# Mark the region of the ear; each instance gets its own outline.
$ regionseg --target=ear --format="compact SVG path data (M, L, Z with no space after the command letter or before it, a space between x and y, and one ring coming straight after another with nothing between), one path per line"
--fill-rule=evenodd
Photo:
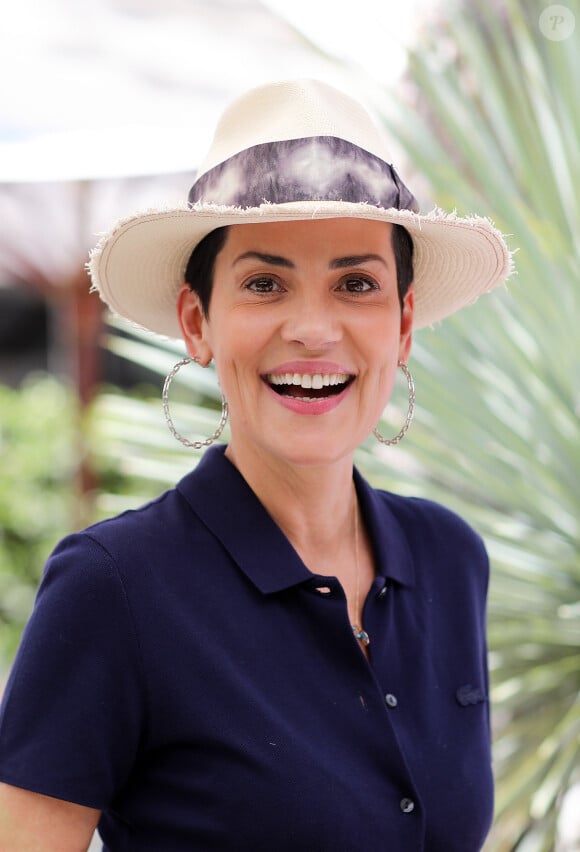
M403 307L401 315L399 354L399 360L406 363L410 354L412 343L412 330L414 314L414 307L415 303L413 286L408 289L403 301Z
M214 355L207 341L207 322L198 294L190 290L189 285L183 284L179 292L177 305L178 317L183 338L189 355L198 359L201 366L207 366Z

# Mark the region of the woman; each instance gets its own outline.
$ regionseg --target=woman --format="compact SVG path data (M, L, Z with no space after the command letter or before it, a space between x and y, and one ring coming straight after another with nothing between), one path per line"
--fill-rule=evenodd
M493 815L485 634L486 554L480 538L457 516L436 504L373 490L353 468L353 450L373 432L386 444L401 439L412 417L415 391L407 363L413 329L439 320L506 280L511 260L501 235L484 219L418 213L415 199L390 165L382 134L359 104L323 83L301 80L261 87L240 98L226 111L185 209L141 213L120 223L101 241L90 264L95 289L113 310L158 334L183 337L189 357L174 367L163 391L169 428L182 440L171 420L169 390L175 372L193 360L203 367L214 360L223 396L222 428L228 413L232 438L226 448L211 447L193 472L153 503L65 539L52 555L6 692L0 726L0 848L71 851L85 848L97 823L107 850L301 850L470 852L481 848ZM388 441L374 429L393 389L399 365L408 381L409 413L399 435Z

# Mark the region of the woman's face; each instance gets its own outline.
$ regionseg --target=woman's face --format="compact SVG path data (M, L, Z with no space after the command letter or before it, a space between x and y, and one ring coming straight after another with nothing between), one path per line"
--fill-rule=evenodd
M393 389L398 360L407 360L411 344L413 291L406 295L402 314L399 302L390 224L359 219L333 219L301 222L231 225L224 245L216 258L209 318L203 316L197 297L185 286L180 293L179 310L184 336L190 353L205 363L213 356L223 392L229 404L231 434L230 451L234 459L243 454L265 454L295 464L325 464L350 455L376 425Z

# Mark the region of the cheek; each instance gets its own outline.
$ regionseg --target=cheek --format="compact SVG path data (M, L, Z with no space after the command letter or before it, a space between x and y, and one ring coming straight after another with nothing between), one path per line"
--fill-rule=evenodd
M398 319L389 316L380 323L376 323L365 330L364 337L360 338L364 341L364 354L370 370L382 375L396 369L400 344L400 325Z
M384 334L372 342L369 337L368 364L368 371L365 384L365 389L370 407L380 413L386 406L390 398L396 383L399 348L399 339Z
M214 361L220 387L230 404L236 406L236 400L243 400L256 392L260 380L256 354L255 337L250 333L240 333L238 329L229 329L224 327L218 336L214 352Z
M396 361L394 366L390 360L388 364L383 363L377 370L374 377L374 381L371 382L371 389L374 396L374 400L376 407L382 410L386 404L393 390L395 383Z
M263 353L274 337L278 328L278 323L270 316L268 311L260 308L248 309L242 306L234 306L224 313L209 330L214 348L216 362L219 360L230 369L233 363L241 373L246 370L255 371Z

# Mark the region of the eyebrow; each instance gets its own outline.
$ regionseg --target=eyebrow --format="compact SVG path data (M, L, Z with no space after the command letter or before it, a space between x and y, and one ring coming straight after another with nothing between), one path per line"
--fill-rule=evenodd
M371 261L376 261L388 268L388 264L382 256L375 254L366 254L364 255L359 255L340 257L333 260L329 263L329 268L334 269L348 268L358 266ZM284 257L255 251L249 251L240 255L235 259L234 264L246 259L255 259L270 265L293 269L296 267L291 261Z
M334 259L330 264L330 269L337 269L358 266L371 261L378 261L384 266L388 268L388 265L386 261L382 256L375 254L368 254L364 255L359 255L342 257Z
M234 265L243 260L248 259L255 259L270 265L281 266L287 268L295 268L295 265L290 261L284 257L253 251L248 251L238 256L234 261Z

